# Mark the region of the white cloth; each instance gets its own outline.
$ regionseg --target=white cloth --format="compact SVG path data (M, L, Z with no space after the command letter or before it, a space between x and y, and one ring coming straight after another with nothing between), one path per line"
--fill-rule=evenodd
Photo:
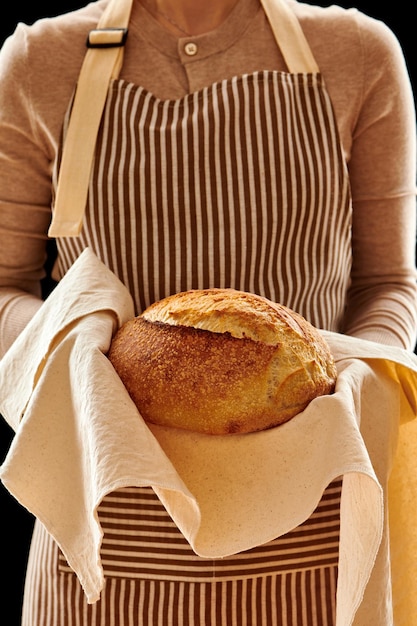
M337 608L337 626L351 625L363 599L370 604L389 589L389 557L384 509L384 491L396 440L401 407L404 419L411 419L416 413L417 357L404 351L324 331L339 367L335 394L315 399L305 410L285 425L260 433L213 437L145 424L106 356L115 328L134 315L131 297L122 283L88 249L83 252L0 363L0 412L17 432L1 470L0 477L9 491L47 527L82 583L89 603L98 600L103 584L100 550L102 532L97 516L97 507L107 493L125 486L152 486L196 553L204 557L222 557L264 543L292 529L310 516L326 487L334 478L343 475L340 551Z

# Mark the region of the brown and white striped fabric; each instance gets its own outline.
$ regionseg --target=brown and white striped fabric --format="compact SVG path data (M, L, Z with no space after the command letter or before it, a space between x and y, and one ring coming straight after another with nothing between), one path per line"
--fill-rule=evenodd
M339 519L338 510L341 480L334 482L327 490L317 509L307 521L286 536L225 560L226 566L221 561L200 558L194 554L150 488L120 490L105 498L99 512L104 534L101 554L106 580L101 600L94 605L88 605L78 581L54 542L38 522L30 556L29 573L26 584L24 625L66 626L238 626L245 624L252 626L329 626L334 624L337 575L337 550L339 535Z
M339 536L339 521L338 508L341 484L340 480L332 483L327 490L317 510L309 520L287 535L260 547L220 560L213 560L199 557L193 552L185 538L178 531L176 526L150 487L118 490L105 498L99 509L99 517L104 533L101 555L104 570L107 576L179 581L208 582L219 580L247 579L271 573L284 572L321 566L337 565L336 556Z
M297 310L318 327L336 331L343 311L350 271L350 201L348 180L330 100L321 83L321 75L303 74L294 75L268 71L226 80L178 100L161 101L140 87L119 80L112 84L97 149L84 227L79 238L58 239L60 275L64 274L83 249L88 245L130 289L139 312L154 301L173 293L191 288L231 287L261 294Z
M255 292L294 308L317 326L336 331L345 305L351 263L350 246L351 211L348 179L331 103L320 76L266 71L226 80L178 100L161 101L140 87L121 80L112 82L100 130L83 229L79 237L58 239L59 269L62 276L87 245L126 284L133 296L138 313L158 298L189 288L230 287ZM151 489L122 490L105 498L99 516L105 533L102 551L105 585L100 602L88 606L77 580L63 561L56 546L37 523L30 557L24 605L23 626L274 626L329 626L334 624L337 571L340 482L330 486L311 519L288 535L245 553L214 561L199 558L193 553Z

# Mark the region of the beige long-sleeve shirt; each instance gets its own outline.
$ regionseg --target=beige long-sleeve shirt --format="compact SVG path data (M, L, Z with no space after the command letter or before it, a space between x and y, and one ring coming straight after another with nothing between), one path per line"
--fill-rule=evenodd
M349 168L353 202L353 266L349 302L341 332L393 345L412 348L416 337L415 208L415 112L410 83L399 43L385 25L354 10L346 10L333 6L325 9L288 0L299 20L320 68L333 102L344 152ZM0 355L4 352L41 304L39 282L44 273L45 249L51 213L51 173L58 148L63 118L74 89L85 51L86 34L95 27L107 0L99 0L80 10L55 18L40 21L30 28L21 24L0 52ZM285 64L258 0L241 0L219 29L191 39L197 46L197 53L191 56L185 50L190 38L179 39L164 30L138 1L134 1L121 78L141 85L161 99L176 99L221 79L258 70L286 70Z

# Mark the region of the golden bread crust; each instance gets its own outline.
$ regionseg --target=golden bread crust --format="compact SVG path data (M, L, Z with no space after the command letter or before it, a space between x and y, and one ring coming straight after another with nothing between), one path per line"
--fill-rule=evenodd
M262 297L234 290L209 289L184 292L164 299L152 305L141 315L124 324L113 339L108 356L144 419L150 422L216 435L253 432L282 424L303 410L313 398L332 392L335 383L336 368L328 346L318 331L301 316Z

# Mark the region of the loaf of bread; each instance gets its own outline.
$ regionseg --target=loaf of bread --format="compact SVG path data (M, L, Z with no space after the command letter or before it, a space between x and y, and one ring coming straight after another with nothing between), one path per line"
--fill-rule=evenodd
M254 432L282 424L304 410L312 399L333 392L336 378L336 368L329 347L319 332L303 317L289 309L260 296L231 289L206 289L181 292L154 303L141 314L125 323L114 336L108 356L145 421L213 435Z

